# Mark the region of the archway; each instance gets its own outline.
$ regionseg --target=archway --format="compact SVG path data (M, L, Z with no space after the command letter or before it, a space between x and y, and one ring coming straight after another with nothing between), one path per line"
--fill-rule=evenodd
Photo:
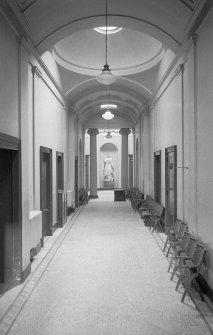
M104 160L107 156L108 153L112 159L114 170L114 188L118 188L119 183L118 176L118 151L117 146L112 143L106 143L101 146L99 156L99 177L100 187L103 188L104 188Z

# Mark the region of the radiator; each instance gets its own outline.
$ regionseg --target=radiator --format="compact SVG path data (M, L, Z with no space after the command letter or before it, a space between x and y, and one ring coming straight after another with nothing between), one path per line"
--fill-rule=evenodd
M30 214L29 218L30 220L30 249L37 249L41 245L42 233L42 211L31 211Z

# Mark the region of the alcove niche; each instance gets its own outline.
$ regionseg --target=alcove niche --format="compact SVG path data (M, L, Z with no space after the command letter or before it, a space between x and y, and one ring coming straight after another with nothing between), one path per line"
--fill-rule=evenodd
M118 149L116 145L112 143L105 143L100 147L99 158L99 182L100 188L104 189L104 160L107 156L108 153L112 159L113 164L114 168L114 188L118 188L119 183L119 179L118 170L119 172L118 165Z

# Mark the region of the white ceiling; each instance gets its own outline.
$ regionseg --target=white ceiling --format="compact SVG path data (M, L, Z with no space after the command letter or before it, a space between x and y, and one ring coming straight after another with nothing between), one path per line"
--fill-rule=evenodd
M115 83L107 87L100 84L96 81L95 76L100 73L105 63L105 46L104 42L105 36L97 33L92 28L105 25L105 0L1 0L3 5L8 11L14 22L31 41L41 56L47 51L52 52L57 62L61 79L63 92L78 115L85 128L92 126L106 128L106 121L101 119L99 105L108 102L110 92L110 101L118 104L116 116L111 123L111 128L134 127L141 113L147 106L154 93L158 80L158 71L162 57L169 49L171 55L175 55L187 37L207 0L108 0L108 24L124 28L122 32L109 36L108 52L108 62L114 74L118 77Z

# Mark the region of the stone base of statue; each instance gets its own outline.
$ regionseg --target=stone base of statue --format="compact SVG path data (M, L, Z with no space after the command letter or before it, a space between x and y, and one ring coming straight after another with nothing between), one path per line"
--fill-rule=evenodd
M123 189L114 189L114 201L126 201L125 190Z
M110 180L104 180L104 189L113 190L114 188L114 181Z

